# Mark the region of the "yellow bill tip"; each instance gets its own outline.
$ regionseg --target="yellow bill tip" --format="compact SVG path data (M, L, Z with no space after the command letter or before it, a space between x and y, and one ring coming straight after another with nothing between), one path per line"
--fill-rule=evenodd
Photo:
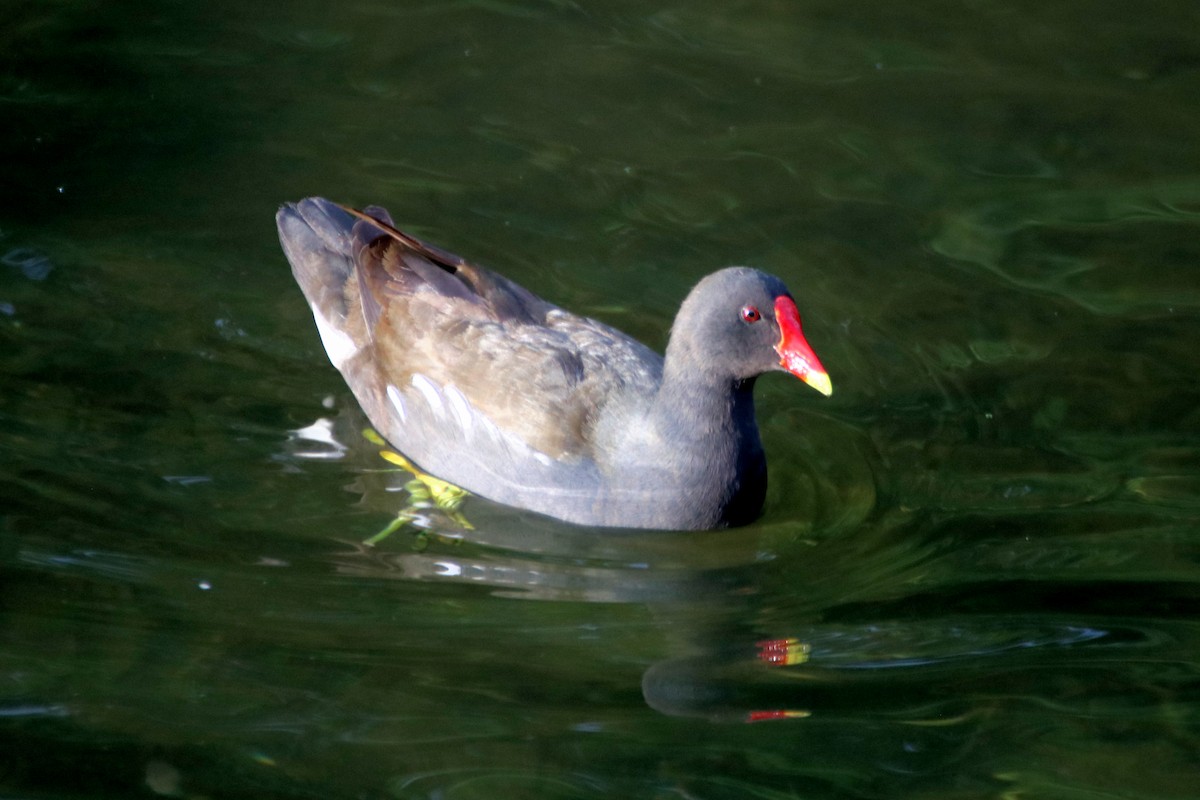
M832 392L832 384L828 374L822 371L812 371L804 375L802 379L805 383L825 396L831 396Z

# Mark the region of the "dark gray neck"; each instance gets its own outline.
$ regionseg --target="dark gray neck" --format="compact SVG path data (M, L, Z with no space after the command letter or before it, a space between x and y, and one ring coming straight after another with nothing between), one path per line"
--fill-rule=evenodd
M713 437L751 431L756 432L753 392L755 379L739 380L700 373L676 373L667 369L655 402L655 413L659 424L678 433L676 440L692 440L711 441Z
M695 374L672 381L664 380L653 409L654 424L664 441L672 442L670 458L677 467L675 471L678 480L691 488L689 513L694 513L705 527L743 524L757 517L764 499L766 480L766 466L755 419L753 392L754 380L702 380Z

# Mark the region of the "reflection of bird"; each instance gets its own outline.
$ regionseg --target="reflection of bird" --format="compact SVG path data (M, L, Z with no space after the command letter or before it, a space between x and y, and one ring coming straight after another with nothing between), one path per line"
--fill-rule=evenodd
M727 268L705 278L690 293L676 317L665 359L623 334L599 322L566 312L502 277L395 229L386 211L372 207L361 213L317 197L284 206L276 217L282 245L313 311L325 348L378 430L423 471L494 500L578 523L607 526L694 529L745 523L759 514L765 492L766 468L754 415L752 391L756 376L772 370L789 371L826 395L831 391L830 379L802 335L795 303L780 279L745 267Z

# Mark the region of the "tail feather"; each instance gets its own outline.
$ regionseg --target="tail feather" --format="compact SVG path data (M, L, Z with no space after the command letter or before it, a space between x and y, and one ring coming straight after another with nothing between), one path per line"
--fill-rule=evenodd
M331 202L316 197L281 207L276 217L279 238L294 275L310 304L320 309L327 319L344 319L347 313L345 287L354 270L354 262L351 231L356 219Z

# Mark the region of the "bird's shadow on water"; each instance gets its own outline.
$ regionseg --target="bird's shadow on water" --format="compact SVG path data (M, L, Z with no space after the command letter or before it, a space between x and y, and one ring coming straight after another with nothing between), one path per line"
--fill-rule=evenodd
M478 502L471 504L473 531L401 530L377 547L349 543L331 558L342 576L476 587L488 597L562 604L622 604L640 607L652 621L651 652L643 651L640 687L645 706L668 718L690 718L708 724L766 726L794 741L817 761L851 766L871 762L884 771L915 775L936 772L962 758L991 714L988 707L973 705L951 689L969 645L943 630L942 654L910 659L904 629L867 620L843 625L822 625L820 608L796 614L792 623L763 622L764 608L778 601L779 562L796 543L767 524L730 531L695 532L623 531L582 528ZM907 632L928 642L929 632L916 625ZM561 643L567 651L579 645L572 639ZM794 578L804 581L804 568ZM873 524L895 526L893 520Z

